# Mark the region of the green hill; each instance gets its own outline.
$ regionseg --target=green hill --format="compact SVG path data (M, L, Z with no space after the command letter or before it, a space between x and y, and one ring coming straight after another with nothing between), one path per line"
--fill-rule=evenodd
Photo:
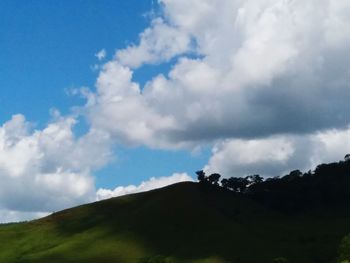
M55 213L45 218L23 223L0 225L0 262L141 262L262 262L328 263L337 258L337 249L343 237L350 232L350 212L343 207L320 209L316 208L293 213L282 212L259 203L243 196L221 188L187 182L147 192L115 198L81 206Z

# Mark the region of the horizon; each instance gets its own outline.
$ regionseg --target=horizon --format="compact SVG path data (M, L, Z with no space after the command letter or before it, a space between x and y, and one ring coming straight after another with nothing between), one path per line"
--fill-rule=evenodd
M25 2L18 0L0 2L1 97L0 121L0 223L34 219L62 209L115 196L149 190L179 182L196 180L195 171L203 169L207 173L219 173L224 177L259 174L265 177L280 176L296 169L306 172L318 164L341 160L350 150L350 66L348 51L350 40L350 2L328 0L321 3L313 0L305 4L293 1L189 1L182 0L82 1L49 3L43 0Z

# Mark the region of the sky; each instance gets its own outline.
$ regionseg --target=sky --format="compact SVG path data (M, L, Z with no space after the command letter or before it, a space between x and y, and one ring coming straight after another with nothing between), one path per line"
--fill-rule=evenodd
M204 169L207 173L218 172L224 177L260 174L266 177L283 175L294 169L308 171L320 163L341 160L350 150L350 63L348 49L350 42L350 3L346 0L311 0L307 2L295 0L139 0L117 1L108 0L44 1L5 1L0 4L0 222L27 220L80 204L130 193L148 190L178 182L195 180L194 171Z

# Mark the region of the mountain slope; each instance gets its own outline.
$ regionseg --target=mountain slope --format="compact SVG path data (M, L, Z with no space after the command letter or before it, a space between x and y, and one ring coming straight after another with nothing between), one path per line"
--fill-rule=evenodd
M298 213L286 214L263 206L240 195L215 187L208 187L195 183L181 183L144 193L120 197L85 205L55 213L48 217L30 222L0 226L0 262L101 262L105 261L114 262L273 262L277 258L282 257L296 263L329 262L336 257L337 248L341 240L350 230L350 213L343 207L331 210L310 210Z

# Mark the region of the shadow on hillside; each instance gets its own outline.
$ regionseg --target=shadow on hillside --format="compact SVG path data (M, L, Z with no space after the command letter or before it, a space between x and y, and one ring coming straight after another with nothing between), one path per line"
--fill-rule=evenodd
M217 187L208 187L193 183L181 183L169 187L145 193L107 200L56 214L51 219L58 234L68 239L78 235L96 235L95 238L117 244L121 240L127 240L130 244L140 246L147 256L160 255L177 259L182 262L215 256L229 262L273 262L274 258L283 257L288 258L291 262L306 263L328 263L334 258L337 247L342 237L350 232L349 215L342 210L328 211L317 210L300 213L295 215L287 214L265 207L258 203L245 197ZM114 249L118 250L117 245Z

